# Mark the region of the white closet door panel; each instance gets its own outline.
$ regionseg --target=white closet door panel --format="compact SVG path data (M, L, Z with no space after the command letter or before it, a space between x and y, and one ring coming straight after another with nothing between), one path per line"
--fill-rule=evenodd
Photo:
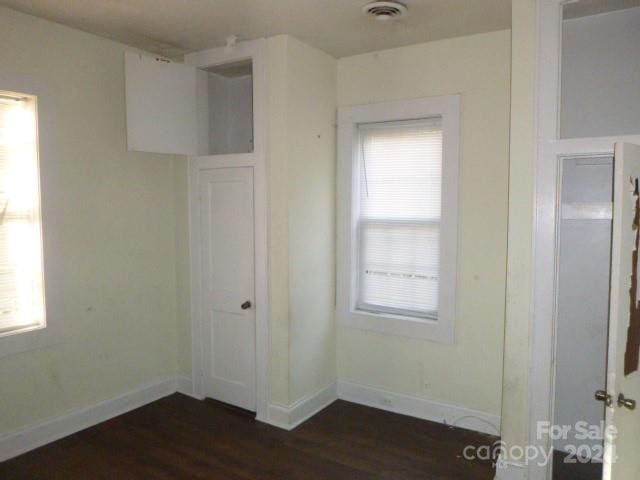
M171 63L141 54L126 52L125 57L125 71L128 150L160 153L190 155L198 154L197 77L195 68L177 63Z
M255 303L254 279L255 263L254 237L253 170L249 167L236 168L218 168L200 172L198 181L200 190L203 304L203 314L202 351L204 360L203 377L204 392L206 396L252 411L256 411L256 353L255 310L252 305L242 305L246 302Z

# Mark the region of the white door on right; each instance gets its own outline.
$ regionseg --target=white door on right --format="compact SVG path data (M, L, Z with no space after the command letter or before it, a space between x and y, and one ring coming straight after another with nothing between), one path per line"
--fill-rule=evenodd
M253 169L249 167L217 168L199 171L200 226L202 251L202 316L201 335L203 359L203 388L206 396L252 411L256 411L256 375L254 287L254 218Z
M609 347L607 371L607 392L610 397L610 405L606 410L606 420L604 472L604 480L637 480L640 476L640 412L635 403L640 400L640 377L639 364L640 336L640 288L638 284L638 252L640 241L640 193L639 189L640 169L640 146L621 143L615 145L612 242L610 301Z

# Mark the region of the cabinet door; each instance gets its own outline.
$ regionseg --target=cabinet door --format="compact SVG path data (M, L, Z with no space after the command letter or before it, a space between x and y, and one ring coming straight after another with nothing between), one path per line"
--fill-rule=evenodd
M126 52L125 57L125 74L128 150L172 154L193 155L198 154L198 120L196 86L196 68L140 54Z

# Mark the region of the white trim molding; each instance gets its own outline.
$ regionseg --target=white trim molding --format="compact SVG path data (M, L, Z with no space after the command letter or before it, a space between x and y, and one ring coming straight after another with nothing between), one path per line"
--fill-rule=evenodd
M0 336L0 357L51 346L64 341L64 292L62 287L65 276L65 266L63 257L55 254L54 244L59 234L59 227L54 220L61 206L57 199L58 195L52 194L52 179L55 179L62 159L55 155L54 146L56 117L59 111L58 99L54 88L34 77L3 72L0 72L0 90L28 93L37 97L38 166L40 185L40 206L42 238L44 287L46 314L46 325L35 328L22 330L6 335Z
M204 400L205 397L196 395L193 389L193 381L191 377L186 375L184 376L177 376L175 379L175 388L176 392L184 395L188 396L197 400Z
M169 377L143 386L116 397L101 401L93 405L71 410L61 415L35 424L19 431L0 437L0 462L4 461L108 420L170 395L177 392L192 396L187 390L183 391L183 387L192 383L188 377Z
M384 390L377 387L340 380L337 385L337 393L339 399L404 415L410 416L451 426L475 431L492 435L500 435L500 416L466 408Z
M274 404L270 404L268 418L261 420L266 423L287 430L291 430L312 417L338 399L336 383L333 383L300 399L289 406L285 406Z
M460 119L460 95L450 95L341 107L338 113L337 223L337 321L343 326L414 338L422 338L449 344L454 343L454 325L456 296L458 199ZM359 156L358 126L362 124L427 119L439 116L442 120L443 140L442 178L442 214L440 224L440 292L437 320L381 313L370 313L356 308L356 272L357 257L356 223L358 175L354 167Z

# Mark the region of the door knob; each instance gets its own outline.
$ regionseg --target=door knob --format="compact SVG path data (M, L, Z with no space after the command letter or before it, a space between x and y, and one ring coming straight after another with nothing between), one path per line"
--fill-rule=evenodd
M599 390L595 392L595 398L596 400L604 402L606 406L611 406L612 404L612 400L611 396L606 393L607 392L603 390Z
M619 394L617 402L619 407L624 407L630 410L635 410L636 406L636 401L632 399L626 398L622 393L620 394Z
M246 310L252 307L252 303L248 300L243 303L242 302L241 308L242 310Z

